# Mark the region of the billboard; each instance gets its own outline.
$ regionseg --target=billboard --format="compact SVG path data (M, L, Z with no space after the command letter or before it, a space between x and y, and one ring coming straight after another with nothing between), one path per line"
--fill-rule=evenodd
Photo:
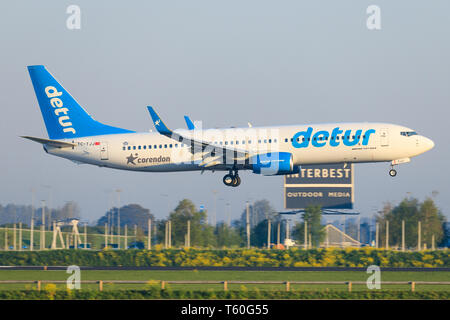
M354 197L354 175L353 164L323 164L319 165L306 165L302 166L299 173L285 176L284 188L285 209L303 209L311 205L320 205L326 209L353 209Z

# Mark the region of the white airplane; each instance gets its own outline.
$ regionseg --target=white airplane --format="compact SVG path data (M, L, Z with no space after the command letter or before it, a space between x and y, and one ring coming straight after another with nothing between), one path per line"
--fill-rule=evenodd
M255 127L251 126L242 128L208 129L196 128L190 119L184 116L189 129L170 130L164 123L152 107L147 107L158 132L138 132L110 126L95 121L54 78L43 65L28 66L29 72L48 133L49 139L26 136L23 137L42 144L47 153L71 160L77 163L84 163L116 169L155 172L191 171L195 170L228 171L222 181L228 186L238 186L241 182L238 170L252 170L255 174L272 175L282 175L298 173L301 166L307 164L347 163L390 162L390 176L396 176L395 165L409 162L412 157L419 155L433 148L433 141L404 126L385 123L341 123Z

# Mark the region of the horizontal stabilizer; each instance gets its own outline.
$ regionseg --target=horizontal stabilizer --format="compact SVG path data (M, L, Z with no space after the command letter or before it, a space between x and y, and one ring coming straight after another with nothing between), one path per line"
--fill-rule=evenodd
M41 138L26 136L20 136L23 138L27 139L46 145L54 147L62 148L73 147L77 145L73 143L72 143L53 140Z

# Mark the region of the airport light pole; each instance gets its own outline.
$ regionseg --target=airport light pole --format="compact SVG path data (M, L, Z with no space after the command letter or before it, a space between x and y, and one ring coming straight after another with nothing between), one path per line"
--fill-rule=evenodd
M226 203L227 209L227 213L228 223L227 223L230 228L231 224L231 210L230 203L228 202Z
M118 249L120 249L120 193L123 191L120 189L116 189L117 197L118 204L117 211L117 233L118 245Z
M279 249L280 243L281 226L281 222L279 219L277 226L277 249Z
M34 240L33 236L34 228L34 218L31 219L30 232L30 251L33 251L33 244Z
M376 225L375 240L375 247L378 248L379 246L379 224L377 221Z
M113 235L114 221L114 213L113 209L114 195L114 190L108 189L103 191L108 194L108 200L107 207L108 205L107 218L108 232L107 236L112 240Z
M42 209L41 211L42 215L41 228L41 233L40 246L40 250L43 250L45 247L45 200L41 200L42 205Z
M188 220L187 223L187 241L186 241L187 243L186 244L187 248L190 248L190 220Z
M405 220L402 220L402 251L405 251Z
M33 221L34 217L35 209L34 211L35 207L34 209L35 201L35 190L36 192L35 188L31 188L31 192L32 196L31 201L31 217L30 224Z
M418 246L417 244L418 251L421 251L421 221L419 221L418 224Z
M386 220L386 231L385 229L386 235L385 234L386 239L386 249L389 249L389 222L390 221Z
M147 239L147 250L151 250L152 248L152 219L149 218L148 221Z
M247 244L247 249L251 248L250 247L250 225L249 208L249 204L247 200L246 205L246 226Z
M49 232L51 228L51 223L52 199L52 186L48 185L43 185L44 188L48 189L49 194L48 195L48 211L47 215L48 219L47 218L48 224L48 228Z
M360 217L358 214L358 221L357 236L359 245L359 247L361 243L360 230L360 225L361 225L360 221Z
M85 222L84 227L84 249L87 249L87 222Z
M212 190L212 191L214 198L214 210L213 221L211 221L214 228L216 226L217 210L217 195L218 191L216 190Z

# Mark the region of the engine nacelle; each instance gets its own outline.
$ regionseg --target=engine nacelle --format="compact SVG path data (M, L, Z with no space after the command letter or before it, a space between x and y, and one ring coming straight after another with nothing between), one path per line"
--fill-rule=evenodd
M293 157L291 153L285 152L273 152L271 153L259 154L251 157L250 162L253 173L265 175L281 175L299 173L299 167L293 165Z

